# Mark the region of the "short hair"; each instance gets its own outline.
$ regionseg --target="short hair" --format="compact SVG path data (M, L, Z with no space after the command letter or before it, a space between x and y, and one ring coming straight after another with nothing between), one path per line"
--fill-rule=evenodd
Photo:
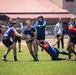
M39 16L38 19L41 18L43 19L43 16Z
M62 24L64 24L68 25L67 21L62 21Z
M20 19L20 17L15 18L18 19Z
M17 21L12 21L11 25L12 24L14 27L14 24L17 24Z

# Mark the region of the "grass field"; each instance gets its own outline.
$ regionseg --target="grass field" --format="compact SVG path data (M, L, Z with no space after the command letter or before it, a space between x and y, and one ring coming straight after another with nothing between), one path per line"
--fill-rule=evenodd
M19 62L14 62L13 59L13 52L11 51L8 55L7 57L8 61L9 62L5 62L1 60L2 57L6 49L5 46L1 45L0 46L0 75L76 75L76 61L65 61L67 60L63 61L51 61L51 60L50 56L44 51L42 53L40 49L39 52L39 61L35 62L31 60L33 60L28 51L27 47L24 45L23 45L21 50L23 51L20 53L17 51L17 54ZM66 57L67 59L67 56L61 55L58 57ZM73 60L75 56L73 56L72 58Z

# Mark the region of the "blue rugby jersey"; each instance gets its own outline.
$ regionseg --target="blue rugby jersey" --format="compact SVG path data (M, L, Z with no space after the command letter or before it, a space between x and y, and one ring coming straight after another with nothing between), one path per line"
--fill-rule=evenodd
M67 34L70 38L76 38L76 28L72 27L73 26L68 26L68 29L63 29L63 34Z
M14 30L13 32L14 28L15 27L10 27L5 33L3 37L9 38L10 39L14 34Z
M46 52L53 58L57 58L59 53L59 50L58 49L51 46L50 45L47 41L46 44L43 45L45 49Z
M34 37L34 32L36 32L36 28L35 27L31 27L31 29L29 31L26 26L22 31L22 33L26 35L31 35L29 36Z

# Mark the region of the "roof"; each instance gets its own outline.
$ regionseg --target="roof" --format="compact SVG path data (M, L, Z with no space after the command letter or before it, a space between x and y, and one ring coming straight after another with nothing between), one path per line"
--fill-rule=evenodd
M55 4L50 0L0 0L0 13L18 13L25 12L25 13L29 12L33 13L34 12L47 12L45 13L50 12L69 12L65 9L63 9Z
M19 17L22 18L32 18L32 17L36 18L41 15L45 17L43 18L57 18L61 17L62 18L66 18L75 17L75 15L68 13L70 12L65 9L63 9L55 4L50 0L0 0L0 14L5 14L10 17L13 18Z
M6 15L12 18L18 18L16 17L25 18L36 18L41 15L42 16L45 18L65 18L76 17L75 15L68 13L70 14L8 14Z

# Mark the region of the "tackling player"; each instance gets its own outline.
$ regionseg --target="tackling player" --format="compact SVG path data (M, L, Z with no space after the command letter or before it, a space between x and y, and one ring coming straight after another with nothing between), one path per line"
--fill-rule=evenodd
M51 56L52 60L65 60L67 58L58 58L59 54L62 54L67 55L69 54L63 51L62 52L60 51L56 48L55 48L49 44L49 43L42 40L38 41L37 40L37 44L42 48Z

